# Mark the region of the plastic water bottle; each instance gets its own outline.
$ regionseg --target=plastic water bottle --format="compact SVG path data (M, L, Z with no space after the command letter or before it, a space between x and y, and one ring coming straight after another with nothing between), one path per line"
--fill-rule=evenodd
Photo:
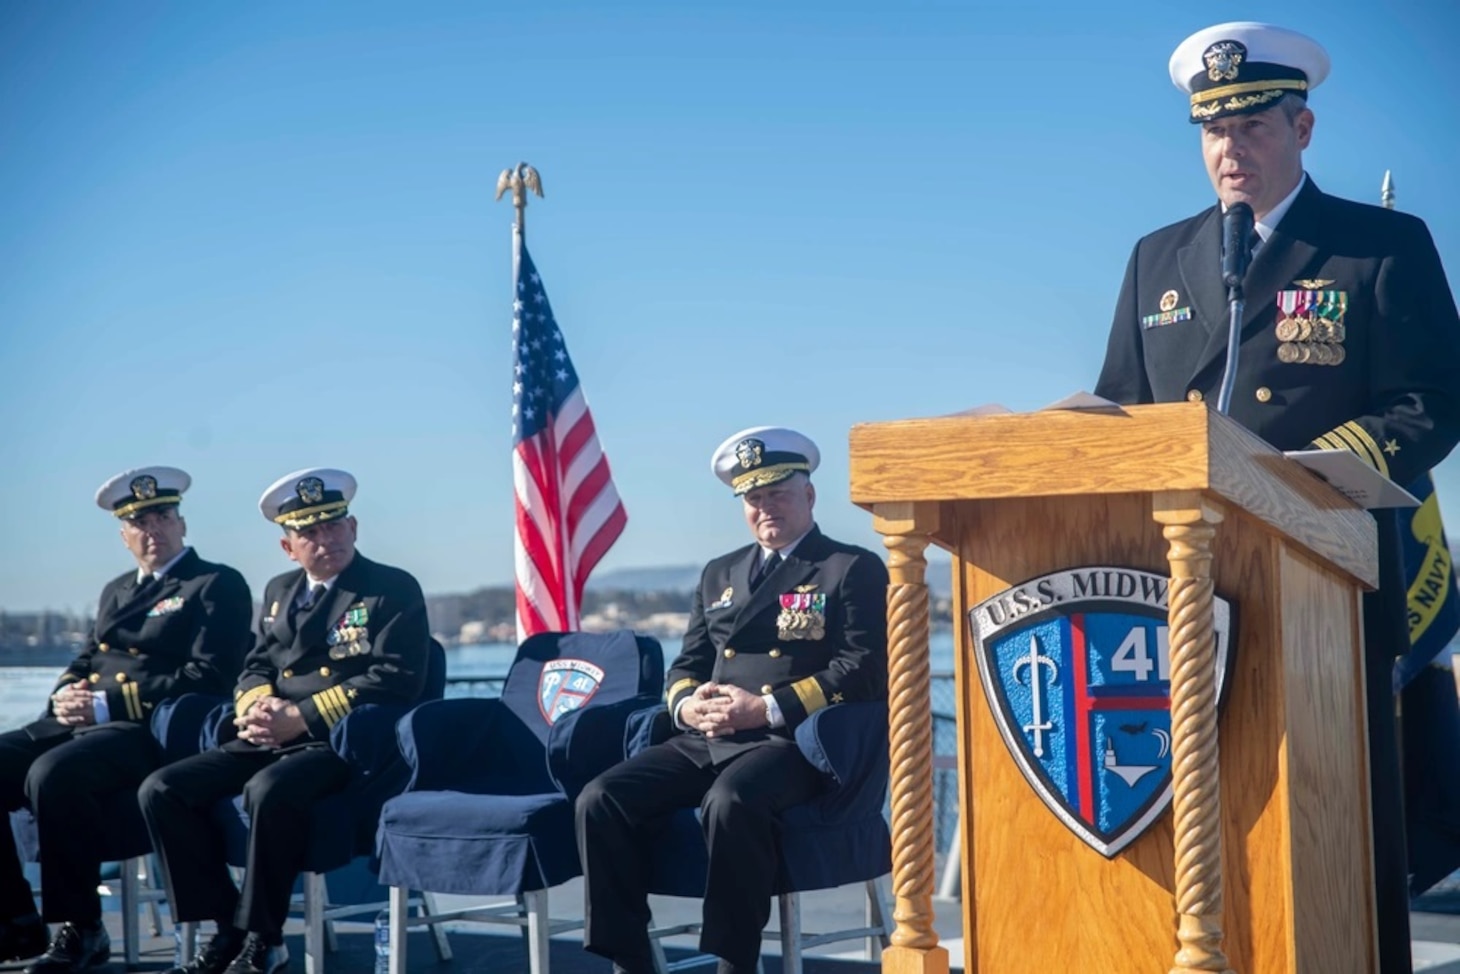
M390 936L390 915L389 910L381 910L377 915L374 922L374 937L375 957L374 974L389 974Z

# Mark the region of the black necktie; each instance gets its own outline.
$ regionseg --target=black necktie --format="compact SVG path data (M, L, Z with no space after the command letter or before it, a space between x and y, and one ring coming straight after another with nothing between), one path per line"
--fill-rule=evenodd
M761 561L757 571L751 581L751 590L755 591L775 569L782 559L778 552L767 555L763 553Z
M315 606L325 593L326 587L321 583L317 583L305 593L303 599L291 603L289 617L292 625L293 619L300 614L305 613Z

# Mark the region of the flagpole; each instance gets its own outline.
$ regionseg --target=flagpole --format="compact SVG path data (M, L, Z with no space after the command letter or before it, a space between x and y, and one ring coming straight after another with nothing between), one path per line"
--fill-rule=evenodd
M1384 208L1394 210L1395 197L1395 193L1391 170L1386 170L1381 189L1381 203Z
M502 171L497 182L495 200L500 200L507 190L512 190L516 217L513 226L513 281L517 281L521 246L525 232L525 211L528 204L528 191L534 192L542 199L543 193L540 175L536 169L525 162L519 162L516 166Z

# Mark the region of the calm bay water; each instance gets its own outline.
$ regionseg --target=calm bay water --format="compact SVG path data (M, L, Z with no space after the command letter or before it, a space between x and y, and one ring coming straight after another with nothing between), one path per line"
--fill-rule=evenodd
M44 710L47 696L51 691L60 672L60 668L44 667L0 667L0 731L14 729L32 720ZM447 651L448 675L455 678L499 678L505 675L514 657L516 648L513 644L496 643L456 647ZM953 640L951 632L938 632L931 637L932 670L936 674L951 674L953 667ZM662 639L666 668L680 651L680 639Z
M515 654L515 645L502 643L490 643L456 647L447 651L448 676L456 678L467 677L499 677L505 674ZM934 673L951 674L953 669L953 636L951 631L933 633L930 639L931 665ZM666 668L671 664L681 649L681 640L676 638L660 638Z

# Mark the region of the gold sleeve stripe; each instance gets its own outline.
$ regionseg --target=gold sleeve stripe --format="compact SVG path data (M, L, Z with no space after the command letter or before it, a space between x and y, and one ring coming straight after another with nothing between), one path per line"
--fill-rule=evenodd
M1336 428L1331 432L1334 438L1344 444L1347 449L1356 454L1363 460L1373 466L1373 458L1371 453L1359 438L1353 435L1347 423Z
M313 699L320 714L327 724L332 727L350 711L351 707L350 702L341 687L335 686L313 695Z
M1355 421L1350 421L1339 428L1348 431L1363 444L1377 470L1385 476L1389 476L1387 458L1378 444L1364 427Z
M792 684L792 688L797 695L808 715L827 706L827 701L823 689L815 677L809 677Z
M1382 454L1379 454L1376 461L1376 451L1370 449L1361 437L1355 435L1352 428L1352 424L1346 423L1332 431L1334 436L1345 444L1349 450L1370 466L1383 473L1387 471L1387 465L1383 461Z
M264 697L274 695L276 689L270 684L264 684L236 694L235 705L235 713L244 714L254 702Z
M140 695L140 685L134 682L122 685L127 708L132 719L139 721L143 719L143 712Z
M332 699L328 690L314 694L312 698L317 710L327 726L333 727L341 717L334 708Z
M1373 467L1372 459L1359 443L1354 441L1343 428L1339 427L1332 431L1330 435L1335 441L1339 442L1344 449L1355 454L1366 463Z
M670 687L666 695L666 701L672 705L679 693L683 690L689 689L690 690L700 685L701 681L698 681L691 678L685 678L677 681Z
M1325 433L1320 436L1315 438L1313 442L1327 449L1342 450L1347 450L1349 449L1343 442L1338 440L1331 433Z

